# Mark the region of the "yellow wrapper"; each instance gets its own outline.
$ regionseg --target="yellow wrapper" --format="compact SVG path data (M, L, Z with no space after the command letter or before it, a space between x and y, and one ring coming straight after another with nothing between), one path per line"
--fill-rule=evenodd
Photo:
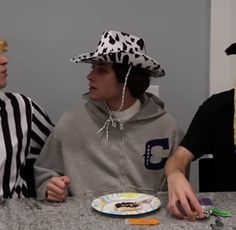
M8 45L7 40L3 39L0 38L0 52L6 52L8 49Z

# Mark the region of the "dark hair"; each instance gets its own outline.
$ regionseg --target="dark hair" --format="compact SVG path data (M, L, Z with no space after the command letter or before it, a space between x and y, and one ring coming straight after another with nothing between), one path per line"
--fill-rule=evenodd
M129 90L132 96L136 98L140 98L144 93L149 86L150 85L150 81L151 73L149 70L143 69L139 67L132 66L132 67L129 74L127 82L127 87ZM129 67L128 65L113 63L112 65L118 81L121 83L124 83L126 75L128 71Z

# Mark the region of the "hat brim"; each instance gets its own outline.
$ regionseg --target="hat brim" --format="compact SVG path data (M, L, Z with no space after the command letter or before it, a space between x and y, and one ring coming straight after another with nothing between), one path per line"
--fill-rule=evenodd
M159 63L152 58L145 54L136 52L137 53L129 53L122 51L118 52L111 52L107 54L102 54L100 55L94 52L92 53L87 53L71 58L70 61L74 63L81 63L79 62L86 63L103 62L114 63L130 65L138 67L149 70L152 74L153 77L161 77L165 75L164 71L161 67Z
M225 51L227 55L235 55L236 53L236 43L234 43L230 45Z

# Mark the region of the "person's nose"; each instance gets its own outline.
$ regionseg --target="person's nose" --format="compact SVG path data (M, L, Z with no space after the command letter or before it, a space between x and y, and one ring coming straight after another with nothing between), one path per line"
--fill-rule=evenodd
M3 65L7 65L8 61L8 60L4 55L0 55L0 64Z
M89 81L94 80L95 74L94 76L94 71L92 70L87 76L87 78Z

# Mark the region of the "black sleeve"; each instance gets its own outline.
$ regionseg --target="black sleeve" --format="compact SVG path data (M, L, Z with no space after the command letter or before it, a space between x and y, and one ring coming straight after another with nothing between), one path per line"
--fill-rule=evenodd
M210 148L209 143L210 137L210 133L212 129L211 126L212 122L211 121L211 114L215 112L211 110L213 109L210 107L212 107L209 103L209 99L208 99L199 107L189 127L185 136L180 144L182 146L189 150L194 156L194 160L204 155L205 154L210 154Z

